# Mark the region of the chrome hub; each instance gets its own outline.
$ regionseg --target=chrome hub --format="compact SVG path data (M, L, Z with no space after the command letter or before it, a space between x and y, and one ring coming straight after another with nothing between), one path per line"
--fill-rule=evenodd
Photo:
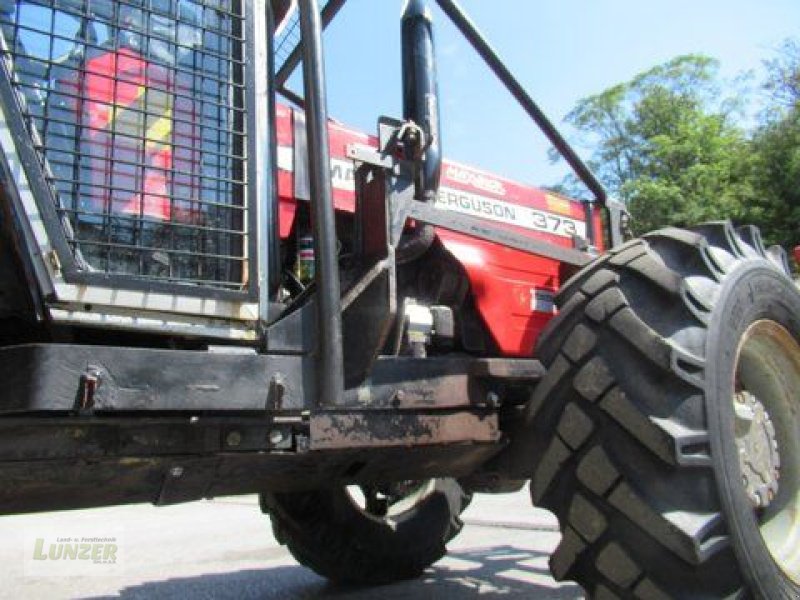
M755 508L767 508L777 494L780 475L780 457L774 424L762 403L751 393L743 390L734 395L736 442L742 475L742 481L750 501Z
M760 535L775 563L796 585L800 584L800 340L781 324L771 320L764 319L753 322L744 333L738 347L732 403L734 408L734 439L744 491L749 498Z

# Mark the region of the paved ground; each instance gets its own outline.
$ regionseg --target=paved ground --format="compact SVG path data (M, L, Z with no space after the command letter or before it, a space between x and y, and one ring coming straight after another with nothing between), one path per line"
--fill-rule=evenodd
M255 497L236 497L162 508L145 505L0 518L0 598L28 599L121 597L128 599L177 598L283 599L290 598L392 599L426 597L434 600L469 598L583 599L578 586L557 584L549 576L546 559L559 540L554 518L548 513L531 509L526 492L505 496L478 496L465 514L466 528L450 545L450 555L432 567L421 580L369 589L345 589L333 586L310 571L297 565L285 549L274 542L267 519L258 509ZM31 539L32 532L97 531L118 530L123 572L112 576L25 576L25 541Z

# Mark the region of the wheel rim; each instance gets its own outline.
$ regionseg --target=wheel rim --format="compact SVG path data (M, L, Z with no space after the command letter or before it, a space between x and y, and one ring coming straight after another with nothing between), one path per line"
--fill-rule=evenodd
M800 345L784 327L771 320L758 320L747 329L738 348L734 399L735 435L743 486L754 512L762 539L776 564L794 582L800 584Z
M361 486L355 485L347 486L345 489L352 503L362 512L370 518L379 520L396 519L411 509L425 499L434 491L436 483L435 478L425 480L409 480L381 486Z

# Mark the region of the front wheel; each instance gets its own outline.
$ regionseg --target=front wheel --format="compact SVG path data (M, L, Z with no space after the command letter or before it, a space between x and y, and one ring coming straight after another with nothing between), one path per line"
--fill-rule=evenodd
M463 524L459 517L471 499L454 479L444 478L418 481L407 481L381 486L349 486L307 492L262 494L261 508L270 515L276 540L286 545L297 561L332 581L354 584L380 584L418 577L422 571L445 555L447 543L461 531Z
M761 242L757 230L717 222L689 231L668 228L632 241L594 262L566 284L559 298L561 311L539 340L538 354L549 369L532 396L525 417L533 462L531 488L533 502L556 512L564 535L549 564L556 578L577 580L593 598L721 598L752 594L761 598L800 598L800 293Z

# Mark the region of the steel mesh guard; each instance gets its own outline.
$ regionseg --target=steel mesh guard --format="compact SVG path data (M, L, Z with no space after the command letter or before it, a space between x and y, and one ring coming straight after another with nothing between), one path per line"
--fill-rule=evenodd
M246 144L244 86L244 28L241 2L219 0L0 0L0 24L16 87L59 212L66 224L68 241L77 259L87 270L238 290L246 288L247 239L244 165Z
M277 23L273 45L275 60L276 72L280 71L289 57L297 48L302 42L297 4L295 0L288 9L285 16L281 22ZM330 0L319 0L318 4L321 12L324 12L330 3Z
M301 42L299 19L296 3L292 3L285 16L282 22L278 23L273 44L275 57L276 71L280 70L284 63L292 52ZM322 6L326 3L322 1Z

